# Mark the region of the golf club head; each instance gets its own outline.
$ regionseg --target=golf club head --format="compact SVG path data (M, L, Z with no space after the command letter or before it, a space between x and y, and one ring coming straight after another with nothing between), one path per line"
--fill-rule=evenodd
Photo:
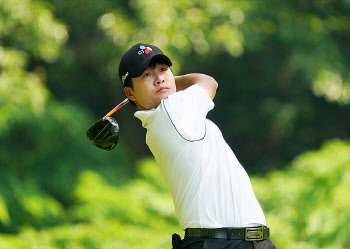
M117 144L119 140L119 126L115 119L114 119L110 117L106 117L108 118L103 118L94 123L87 131L86 134L88 139L92 144L101 149L107 151L111 151Z

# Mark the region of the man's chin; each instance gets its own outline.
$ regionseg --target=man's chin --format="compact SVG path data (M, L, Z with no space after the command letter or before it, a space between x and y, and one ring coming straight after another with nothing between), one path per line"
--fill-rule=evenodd
M166 91L158 93L160 95L161 99L165 99L170 95L176 92L174 91L173 91L169 89Z

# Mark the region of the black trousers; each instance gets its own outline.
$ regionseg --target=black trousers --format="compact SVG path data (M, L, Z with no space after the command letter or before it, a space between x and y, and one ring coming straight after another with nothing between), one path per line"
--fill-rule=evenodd
M180 236L173 234L173 249L277 249L270 239L265 240L261 241L250 241L240 240L218 239L199 239L193 238L185 239L181 240Z

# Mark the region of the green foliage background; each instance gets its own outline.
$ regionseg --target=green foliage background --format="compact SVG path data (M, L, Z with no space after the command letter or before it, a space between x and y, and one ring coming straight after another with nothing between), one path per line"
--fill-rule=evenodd
M222 0L180 1L140 0L121 1L63 0L0 0L0 248L96 249L101 248L171 248L171 234L176 232L181 234L170 197L157 167L144 143L145 132L133 115L134 109L130 106L122 108L115 116L121 128L121 139L116 149L108 153L95 148L85 139L85 131L89 126L123 99L124 95L116 72L122 53L136 42L156 44L174 60L174 74L197 72L207 73L217 79L219 87L215 101L216 107L208 116L218 125L239 159L250 174L255 192L266 214L268 225L272 230L272 239L278 248L349 248L350 220L350 156L349 131L350 77L349 70L350 48L350 2L346 0L338 1L236 1Z

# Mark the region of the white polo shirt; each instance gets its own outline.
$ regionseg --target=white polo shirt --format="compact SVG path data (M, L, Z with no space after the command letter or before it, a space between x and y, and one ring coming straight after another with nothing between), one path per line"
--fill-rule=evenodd
M154 156L172 196L175 206L175 210L182 229L195 228L245 227L259 225L266 225L264 214L253 192L250 180L246 172L239 162L231 149L225 141L218 127L212 122L206 118L207 113L214 107L214 103L203 88L193 85L185 90L177 92L164 99L156 109L135 112L135 116L141 120L143 127L147 129L146 142Z

